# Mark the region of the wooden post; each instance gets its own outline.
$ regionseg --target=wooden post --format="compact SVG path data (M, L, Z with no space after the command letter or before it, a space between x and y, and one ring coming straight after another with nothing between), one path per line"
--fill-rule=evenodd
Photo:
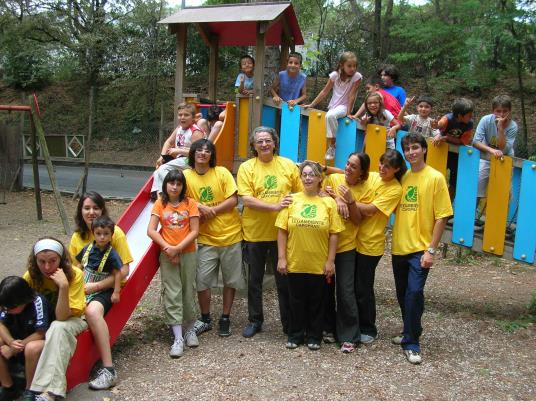
M89 171L90 155L90 148L92 140L92 135L94 122L95 108L95 86L93 83L90 88L89 95L89 106L88 129L88 135L86 139L85 146L84 159L84 169L81 181L81 191L79 192L79 188L77 188L73 197L74 198L78 193L81 197L87 190L87 183Z
M159 150L161 149L163 145L164 131L164 103L162 100L160 110L160 118L159 131L159 135L158 142Z
M65 234L70 235L71 231L65 209L62 202L61 196L57 187L56 179L47 145L43 128L41 124L41 121L37 113L36 107L33 101L33 96L29 97L32 110L31 115L34 125L41 147L47 168L53 192L64 228Z
M182 102L184 82L185 80L186 56L187 27L186 24L178 24L176 27L176 60L175 83L174 106L174 125L177 120L177 108L178 104Z
M217 95L217 88L218 66L218 57L219 49L218 36L213 33L210 37L210 43L209 66L209 72L208 95L210 100L214 103L216 103Z
M280 63L280 70L282 70L286 69L289 52L289 40L283 29L281 41Z
M42 221L42 208L41 195L38 164L37 155L37 140L36 129L32 115L33 112L30 112L31 134L32 161L33 176L34 184L34 192L36 205L37 219ZM30 104L34 105L33 104L34 99L30 95Z
M265 36L267 25L265 22L258 22L256 30L256 62L254 80L254 94L252 100L253 103L252 108L252 127L250 127L250 133L253 128L261 125L262 118L262 114L264 83L265 52Z

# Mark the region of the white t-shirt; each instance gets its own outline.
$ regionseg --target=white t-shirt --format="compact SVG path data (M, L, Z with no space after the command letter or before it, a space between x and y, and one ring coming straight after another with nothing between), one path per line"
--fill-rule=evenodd
M333 92L332 97L328 106L328 109L332 109L338 106L343 105L348 107L349 97L350 91L354 83L362 79L362 75L358 72L357 72L351 77L345 81L341 81L338 71L334 71L329 74L329 78L333 83Z

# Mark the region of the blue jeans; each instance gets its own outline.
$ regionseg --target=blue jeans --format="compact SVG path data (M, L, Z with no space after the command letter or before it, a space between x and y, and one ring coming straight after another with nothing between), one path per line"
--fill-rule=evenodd
M421 322L424 309L424 288L429 271L429 269L422 268L420 262L423 252L417 252L406 255L392 255L392 262L397 298L402 314L404 326L402 343L401 344L402 349L420 352L419 338L422 333L422 327Z

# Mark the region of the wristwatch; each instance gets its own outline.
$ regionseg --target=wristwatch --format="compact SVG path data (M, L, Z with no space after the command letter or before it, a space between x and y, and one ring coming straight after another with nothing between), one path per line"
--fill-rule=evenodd
M436 252L436 248L431 247L430 246L427 250L428 253L432 255L435 255Z

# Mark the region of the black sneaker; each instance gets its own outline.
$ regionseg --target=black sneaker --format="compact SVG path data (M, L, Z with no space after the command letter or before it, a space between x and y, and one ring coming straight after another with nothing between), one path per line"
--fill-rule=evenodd
M257 323L249 322L243 330L242 335L246 338L250 338L254 336L254 335L262 330L262 328L261 324Z
M202 319L198 319L194 324L193 329L198 337L201 333L212 330L212 322L210 319L207 321L203 321Z
M219 331L218 333L220 337L227 337L231 335L230 326L230 318L226 318L222 317L219 321Z
M28 389L23 392L21 400L24 401L35 401L36 394L30 390L29 391Z
M16 399L18 397L19 393L16 388L15 386L8 387L10 388L2 387L0 389L0 401L12 401Z

